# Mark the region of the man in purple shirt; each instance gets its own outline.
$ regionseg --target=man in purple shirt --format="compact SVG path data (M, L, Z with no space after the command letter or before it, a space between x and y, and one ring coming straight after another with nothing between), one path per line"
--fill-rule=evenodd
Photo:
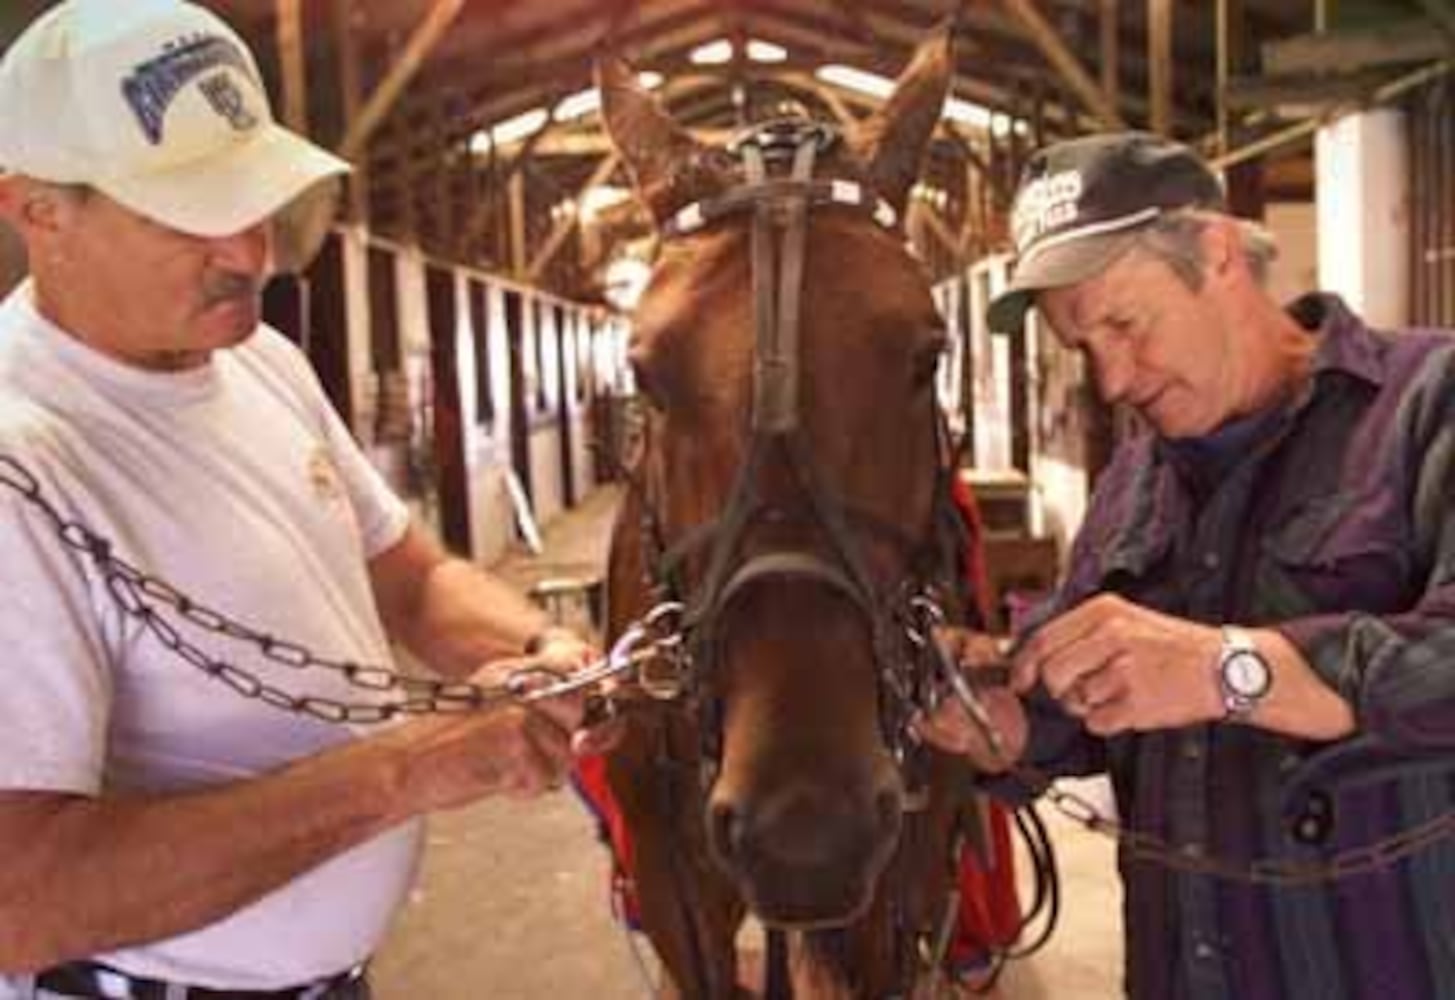
M1011 288L990 306L991 325L1014 330L1033 304L1056 339L1087 357L1104 399L1133 407L1151 430L1125 443L1100 481L1062 584L1015 649L1011 688L983 696L998 743L953 703L922 723L924 735L943 746L970 753L1008 795L1042 790L1049 775L1109 773L1121 815L1128 995L1139 998L1429 998L1455 996L1455 539L1455 339L1440 331L1372 331L1334 295L1310 295L1282 309L1262 287L1271 247L1258 229L1225 214L1220 182L1189 149L1147 134L1114 134L1070 140L1035 154L1018 191L1013 223L1020 261ZM986 658L965 653L968 670Z

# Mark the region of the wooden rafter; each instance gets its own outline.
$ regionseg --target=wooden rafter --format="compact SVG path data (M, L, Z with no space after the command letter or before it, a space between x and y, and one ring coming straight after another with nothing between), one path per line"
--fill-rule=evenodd
M282 78L282 107L284 124L296 132L306 135L309 130L307 98L307 85L302 18L302 0L276 0L276 39Z
M1173 0L1147 0L1147 38L1149 73L1148 81L1151 110L1150 123L1152 131L1164 135L1170 134L1173 114L1173 79L1174 75L1173 54Z
M1102 90L1112 107L1120 107L1120 55L1119 32L1120 24L1118 0L1100 0L1099 28L1100 38L1100 79Z
M1455 49L1455 5L1451 4L1450 0L1416 0L1419 4L1436 24L1444 34L1447 44Z
M344 132L357 121L362 107L361 59L355 0L333 0L332 27L338 47L338 69ZM348 218L355 223L365 223L368 218L369 192L369 165L366 158L359 158L354 164L354 169L346 180L348 191Z
M465 0L435 0L434 4L408 40L398 60L374 91L340 144L340 153L346 159L354 159L364 149L371 135L388 114L441 38L465 5Z
M528 281L539 282L546 269L579 223L578 213L574 211L558 221L544 243L531 260L527 274ZM605 157L578 191L574 200L578 206L587 192L591 189L607 182L621 164L620 156L614 152Z
M1108 128L1124 129L1128 126L1119 111L1109 100L1059 34L1041 12L1033 0L1001 0L1020 21L1034 42L1078 99Z

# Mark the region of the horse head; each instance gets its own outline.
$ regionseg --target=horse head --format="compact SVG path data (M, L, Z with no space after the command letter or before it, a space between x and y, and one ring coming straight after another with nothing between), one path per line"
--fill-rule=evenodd
M650 521L645 573L686 604L684 631L692 655L690 686L708 767L705 827L713 855L750 908L766 923L801 927L846 923L864 910L899 837L906 792L900 765L910 704L903 672L906 600L943 550L935 530L946 459L933 382L946 337L924 272L897 225L941 109L952 68L948 31L924 43L885 106L845 135L803 123L775 123L751 133L734 154L696 142L619 61L598 69L607 129L662 237L654 270L636 312L630 360L649 410L634 503Z

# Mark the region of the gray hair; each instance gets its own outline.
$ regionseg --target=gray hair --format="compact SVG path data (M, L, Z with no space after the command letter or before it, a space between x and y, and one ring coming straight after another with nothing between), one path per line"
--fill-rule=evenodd
M1217 213L1195 208L1183 208L1161 214L1139 234L1137 246L1166 263L1186 286L1195 291L1201 289L1206 265L1201 237L1213 220L1220 217ZM1259 287L1266 287L1271 263L1278 255L1276 238L1260 223L1244 219L1233 219L1238 226L1241 249L1250 271Z

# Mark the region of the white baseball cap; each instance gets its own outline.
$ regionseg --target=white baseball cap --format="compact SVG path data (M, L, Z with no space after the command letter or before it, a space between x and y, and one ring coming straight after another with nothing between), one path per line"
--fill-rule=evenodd
M240 232L265 220L317 182L349 171L349 164L274 122L255 60L238 35L209 10L181 0L66 0L37 19L0 59L0 170L51 182L90 185L131 210L175 230L214 238Z

